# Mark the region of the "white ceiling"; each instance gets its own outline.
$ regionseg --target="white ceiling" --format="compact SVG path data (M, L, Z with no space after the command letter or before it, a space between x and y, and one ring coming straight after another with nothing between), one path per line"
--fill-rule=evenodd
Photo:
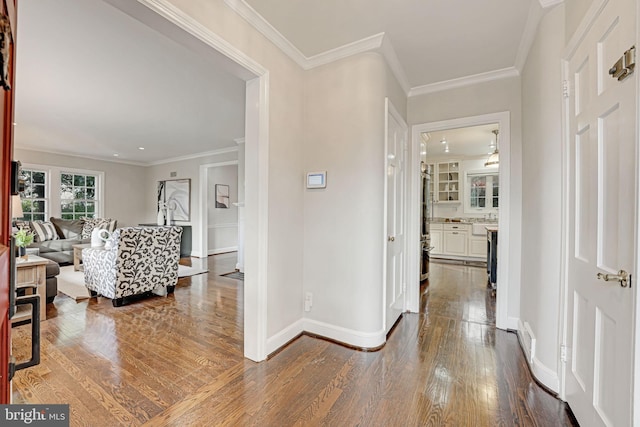
M234 139L244 135L244 76L231 66L217 63L193 43L174 37L168 38L121 11L139 3L129 0L21 0L19 8L15 143L17 148L27 148L144 164L150 164L233 146ZM514 70L531 29L529 10L538 0L237 0L224 0L228 5L249 4L307 58L317 57L348 44L383 33L395 52L401 72L411 88L503 70ZM158 21L157 16L141 19L146 22Z
M514 67L527 22L529 9L535 0L313 0L244 0L308 58L383 32L390 40L412 88L435 83Z
M234 138L244 137L244 114L245 82L219 67L206 55L199 55L148 27L101 0L21 0L19 6L15 127L15 147L28 148L145 164L235 146Z
M494 151L495 143L496 139L493 130L498 129L498 124L489 124L434 132L422 133L421 140L426 146L421 146L421 150L426 147L426 155L428 159L437 158L446 158L466 156L470 157L483 156L488 157L489 153ZM445 147L448 147L449 153L445 152Z

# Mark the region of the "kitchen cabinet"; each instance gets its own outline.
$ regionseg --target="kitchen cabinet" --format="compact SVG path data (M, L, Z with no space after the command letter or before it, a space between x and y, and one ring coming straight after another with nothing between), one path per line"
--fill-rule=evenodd
M471 235L469 238L468 257L477 257L485 259L487 255L487 240L486 235L480 236Z
M485 260L487 255L486 228L487 224L453 223L431 223L430 227L431 245L435 248L431 250L431 255L437 258L466 259Z
M443 224L433 224L433 222L430 226L430 244L432 248L429 255L439 255L443 253L443 244L442 246L443 238Z
M437 196L438 203L460 203L461 199L460 195L462 194L460 187L460 163L456 161L440 163L437 166L438 172L437 176L438 180L437 185L438 189Z
M443 229L443 253L448 255L463 256L467 256L469 233L469 226L465 224L444 224Z

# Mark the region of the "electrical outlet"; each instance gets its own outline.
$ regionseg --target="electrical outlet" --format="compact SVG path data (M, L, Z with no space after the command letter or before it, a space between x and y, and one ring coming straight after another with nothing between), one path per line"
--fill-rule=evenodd
M313 304L313 295L311 292L307 292L305 296L304 309L307 312L311 311L311 308Z

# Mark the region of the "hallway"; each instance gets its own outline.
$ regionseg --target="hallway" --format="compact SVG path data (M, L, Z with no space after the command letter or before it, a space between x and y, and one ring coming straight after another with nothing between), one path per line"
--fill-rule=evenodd
M422 404L416 405L423 414L415 420L435 420L430 425L507 425L532 425L549 426L574 425L564 409L564 404L550 395L533 381L518 343L516 334L495 329L495 297L486 285L486 272L484 268L432 262L428 293L425 285L421 285L421 296L418 345L423 352L419 365L426 369L418 369L419 375L412 380L426 385L424 392L416 396ZM403 322L412 319L412 315L405 315Z
M48 309L47 320L42 323L43 353L41 365L18 372L13 383L14 403L71 403L71 425L236 426L496 426L548 426L571 425L563 404L541 389L531 378L514 334L495 330L491 292L486 287L482 268L432 263L432 287L422 298L423 314L405 314L391 334L385 348L376 352L362 352L303 335L267 361L259 364L242 358L243 283L219 276L235 266L235 253L208 257L209 273L180 280L173 296L150 298L116 309L105 298L76 301L60 295ZM29 345L26 327L14 328L14 353L23 356Z

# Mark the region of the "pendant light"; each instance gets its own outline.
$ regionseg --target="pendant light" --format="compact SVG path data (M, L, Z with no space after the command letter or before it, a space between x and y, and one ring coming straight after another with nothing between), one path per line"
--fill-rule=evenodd
M496 139L495 148L494 152L491 154L485 163L485 167L498 166L499 164L498 140L498 135L499 131L498 129L492 131L495 135Z

